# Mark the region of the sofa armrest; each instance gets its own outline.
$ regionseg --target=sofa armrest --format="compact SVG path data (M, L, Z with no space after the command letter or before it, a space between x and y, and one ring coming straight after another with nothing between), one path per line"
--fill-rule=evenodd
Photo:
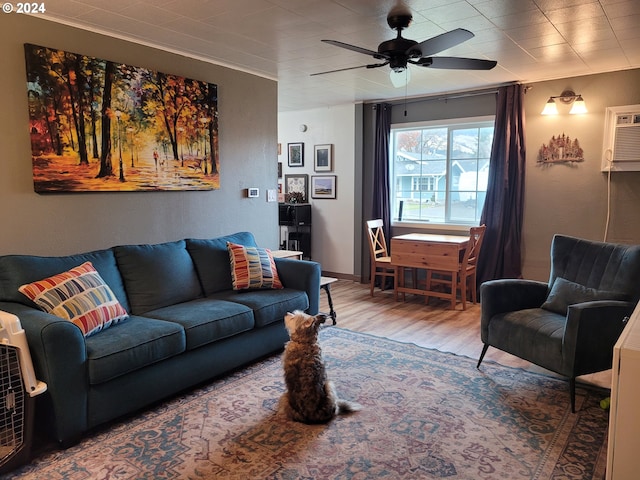
M481 311L481 337L485 344L488 337L488 326L492 318L496 315L502 313L540 307L545 300L548 292L548 284L544 282L520 279L501 279L484 282L480 287Z
M605 370L612 369L613 349L627 322L635 307L634 302L611 300L598 300L569 305L566 326L563 338L563 362L567 372L572 372L575 376Z
M0 309L12 313L18 317L27 339L36 377L47 384L47 390L38 401L45 405L45 411L38 414L49 423L45 427L54 439L62 443L70 444L79 438L80 434L88 428L87 405L89 383L86 363L87 359L84 336L79 328L71 322L19 303L7 302L0 302Z
M285 287L305 291L309 300L309 306L307 313L314 315L319 312L321 267L317 262L287 258L275 258L276 266L280 279Z

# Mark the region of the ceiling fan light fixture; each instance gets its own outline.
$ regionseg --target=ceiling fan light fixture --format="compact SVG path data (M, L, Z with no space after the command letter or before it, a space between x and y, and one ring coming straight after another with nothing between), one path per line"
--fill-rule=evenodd
M382 63L345 68L312 74L317 75L336 72L358 68L374 68L388 65L392 70L390 76L393 86L397 88L405 86L409 83L410 73L407 69L407 62L423 67L430 67L442 69L491 70L498 62L482 59L455 57L432 57L432 55L456 46L468 40L474 36L472 32L461 28L457 28L432 37L420 42L402 36L403 30L407 28L411 22L412 16L410 8L401 1L387 14L387 22L390 28L397 32L397 37L378 44L377 51L334 40L323 39L322 42L362 54L371 56Z
M395 88L400 88L406 86L410 82L411 76L410 69L405 67L404 69L394 69L390 70L389 76L392 84Z
M558 112L554 97L550 97L541 113L543 115L558 115Z

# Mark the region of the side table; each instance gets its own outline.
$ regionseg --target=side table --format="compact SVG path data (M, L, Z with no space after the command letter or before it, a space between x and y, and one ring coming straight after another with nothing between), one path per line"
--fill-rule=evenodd
M302 260L303 256L303 252L301 251L287 250L275 250L271 252L273 257L276 258L292 258Z
M338 280L337 278L321 276L320 285L321 289L324 289L327 294L327 297L330 311L328 315L332 320L334 325L336 325L336 319L337 315L334 309L330 289L330 285Z

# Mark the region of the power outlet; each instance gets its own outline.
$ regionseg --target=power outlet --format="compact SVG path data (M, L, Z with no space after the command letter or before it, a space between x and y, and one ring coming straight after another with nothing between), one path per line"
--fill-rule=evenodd
M277 190L273 189L267 189L267 202L276 202L277 200Z

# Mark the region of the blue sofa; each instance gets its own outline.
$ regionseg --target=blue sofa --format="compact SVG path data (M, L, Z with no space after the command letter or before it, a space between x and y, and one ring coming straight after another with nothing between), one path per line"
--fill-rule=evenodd
M233 290L227 241L248 246L257 246L253 235L247 231L212 239L189 239L153 245L127 245L70 256L44 257L25 255L0 256L0 309L17 315L26 334L37 378L48 384L47 392L37 398L37 426L63 446L73 445L88 430L280 350L288 338L283 322L285 313L299 308L315 315L319 310L320 265L315 262L290 259L274 259L284 290L257 290L238 292ZM89 260L130 315L128 319L85 339L80 329L72 323L44 312L18 291L18 287L68 270Z

